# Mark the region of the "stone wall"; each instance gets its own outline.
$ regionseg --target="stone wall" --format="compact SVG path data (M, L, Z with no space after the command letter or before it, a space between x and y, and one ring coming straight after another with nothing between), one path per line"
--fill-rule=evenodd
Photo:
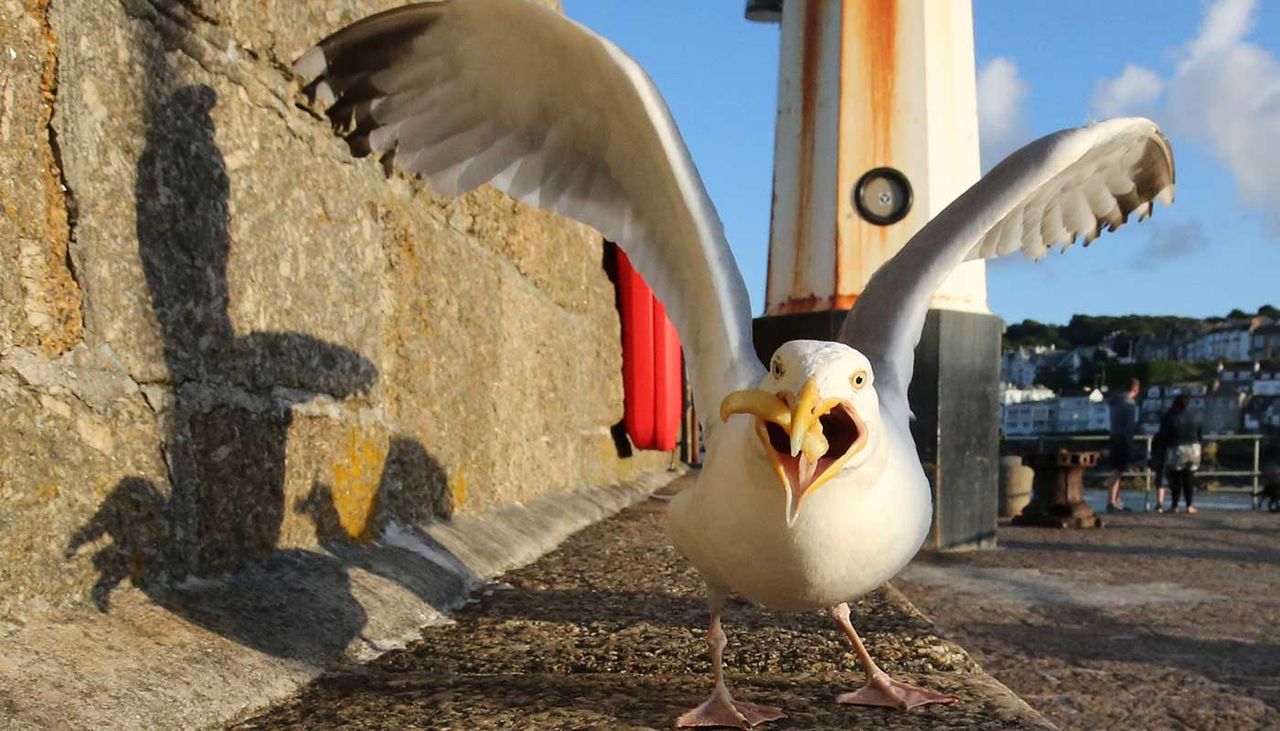
M419 182L385 175L373 160L353 160L320 117L304 108L287 65L317 38L399 0L0 0L0 538L0 619L44 607L108 602L112 589L231 569L280 549L373 539L388 521L418 523L529 499L539 492L614 482L666 462L666 454L623 456L610 431L622 412L618 321L599 236L589 228L519 205L488 187L456 200L439 199Z

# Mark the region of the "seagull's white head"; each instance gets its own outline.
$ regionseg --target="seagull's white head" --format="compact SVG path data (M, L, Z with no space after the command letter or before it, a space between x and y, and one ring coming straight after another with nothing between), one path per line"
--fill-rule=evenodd
M769 371L754 390L736 391L723 399L720 418L727 421L734 413L753 416L759 443L787 494L787 525L793 524L805 498L840 472L857 468L867 461L880 437L880 412L870 361L858 351L838 342L798 340L782 344L770 359Z

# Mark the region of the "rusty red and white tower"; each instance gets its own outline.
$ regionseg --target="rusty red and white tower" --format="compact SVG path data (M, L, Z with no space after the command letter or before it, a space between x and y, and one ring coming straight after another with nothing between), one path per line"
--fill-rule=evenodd
M773 202L765 314L755 324L756 347L765 359L780 343L796 338L833 338L871 275L934 216L980 177L972 8L966 0L748 0L747 18L782 22ZM909 396L918 419L913 425L920 454L935 490L934 548L986 545L994 542L998 424L997 401L1000 323L987 309L985 265L979 260L962 265L937 291L916 358L916 370Z
M980 176L971 6L964 0L788 0L783 11L774 193L766 313L772 315L849 308L874 271L905 244L907 239ZM947 281L934 300L938 307L987 312L984 262L967 263Z

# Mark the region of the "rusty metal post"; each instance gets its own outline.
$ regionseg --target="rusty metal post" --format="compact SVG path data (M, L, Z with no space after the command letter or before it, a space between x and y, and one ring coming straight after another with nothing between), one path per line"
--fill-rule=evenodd
M684 403L682 436L680 446L681 460L686 464L693 467L702 467L702 441L701 426L695 409L690 386L686 371L684 371L683 388L683 397Z
M872 274L929 220L980 177L971 4L966 0L785 0L782 4L775 171L765 316L755 320L754 337L757 351L765 363L779 345L794 338L832 339ZM984 547L994 544L998 474L998 391L1000 322L987 308L984 262L964 263L936 292L916 357L916 369L909 396L918 420L911 426L934 491L935 521L926 547L937 549Z
M848 309L876 269L901 248L914 233L980 176L971 10L968 1L896 0L788 0L783 8L773 212L765 315L776 315ZM982 261L966 263L939 289L934 305L947 309L987 313L985 267Z

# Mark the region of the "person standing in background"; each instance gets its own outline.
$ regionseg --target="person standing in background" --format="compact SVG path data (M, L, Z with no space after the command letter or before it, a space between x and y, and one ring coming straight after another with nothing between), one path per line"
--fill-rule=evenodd
M1169 458L1169 444L1164 430L1156 432L1156 437L1151 440L1151 458L1147 459L1147 464L1156 480L1156 512L1165 512L1165 485L1169 484L1169 470L1164 469Z
M1180 496L1184 496L1186 513L1198 513L1193 504L1194 481L1193 476L1200 466L1202 450L1202 427L1188 408L1191 398L1185 393L1176 396L1168 411L1164 414L1156 440L1167 446L1166 467L1169 471L1169 481L1172 494L1172 510L1177 513Z
M1107 512L1130 511L1120 500L1119 493L1122 476L1136 460L1133 439L1136 433L1139 419L1139 409L1135 399L1140 391L1141 385L1139 379L1132 379L1127 390L1113 398L1110 405L1110 465L1113 471L1107 481L1108 497Z

